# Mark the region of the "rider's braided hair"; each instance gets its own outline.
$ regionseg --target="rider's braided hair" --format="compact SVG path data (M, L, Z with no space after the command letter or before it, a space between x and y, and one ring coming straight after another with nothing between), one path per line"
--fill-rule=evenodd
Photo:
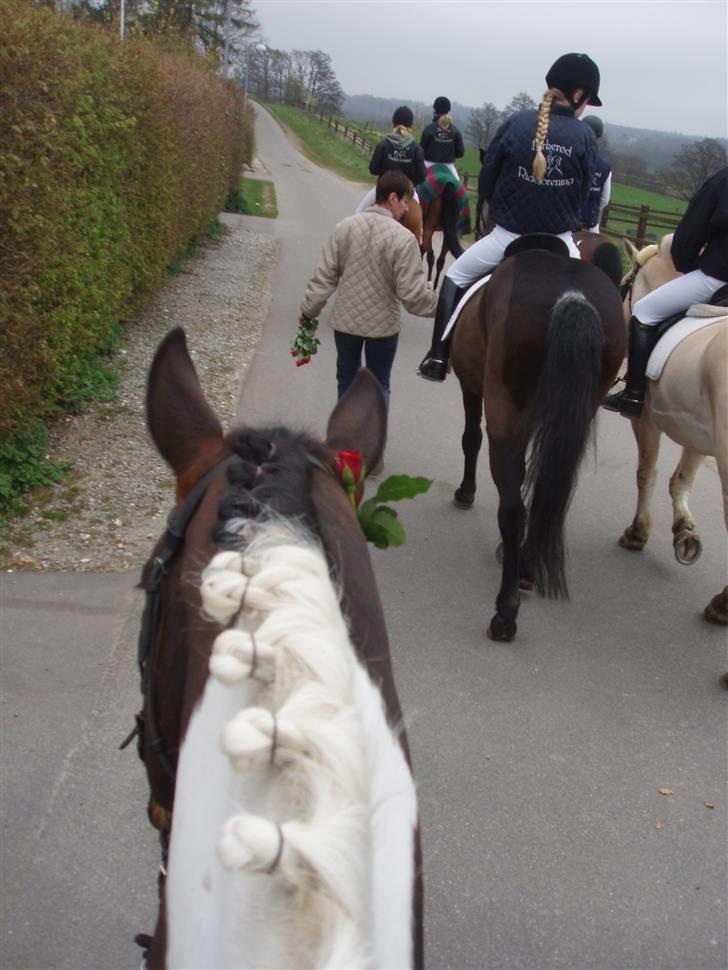
M542 152L547 139L549 120L553 102L564 99L563 93L555 88L551 88L546 91L539 107L535 137L536 147L536 153L532 165L532 173L538 181L542 182L547 170L546 158Z

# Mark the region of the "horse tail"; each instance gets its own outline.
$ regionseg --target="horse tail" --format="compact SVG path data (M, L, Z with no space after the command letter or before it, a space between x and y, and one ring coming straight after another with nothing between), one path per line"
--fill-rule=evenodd
M450 182L443 188L442 199L441 224L445 243L449 252L457 259L464 251L460 243L457 232L458 208L455 186Z
M594 252L592 259L592 264L603 270L619 290L622 282L622 262L620 253L616 246L608 241L598 246Z
M534 424L526 477L527 531L526 535L527 559L538 592L551 598L568 597L565 569L564 522L575 487L579 468L589 437L602 375L602 358L604 337L601 319L596 309L579 291L569 291L560 298L553 309L548 327L546 356L534 410Z

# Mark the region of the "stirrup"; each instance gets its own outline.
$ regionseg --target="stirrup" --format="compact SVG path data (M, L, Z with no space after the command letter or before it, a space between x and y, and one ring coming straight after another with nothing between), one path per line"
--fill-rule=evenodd
M417 371L418 376L430 381L438 382L442 382L446 379L447 373L447 362L436 358L432 358L428 355L420 364Z

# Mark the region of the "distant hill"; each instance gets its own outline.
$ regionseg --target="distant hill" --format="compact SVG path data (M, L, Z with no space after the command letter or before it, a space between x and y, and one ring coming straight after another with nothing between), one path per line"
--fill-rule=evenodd
M605 136L613 153L637 155L650 170L656 172L669 166L675 153L683 146L701 139L696 136L689 136L674 132L663 132L605 123ZM406 99L385 98L368 95L354 95L346 97L341 112L347 117L357 121L370 122L377 127L385 129L390 126L392 113L400 105L405 104L412 108L415 118L415 126L420 128L430 121L432 116L431 105ZM453 102L451 113L454 124L465 133L472 107ZM728 140L722 140L728 147Z

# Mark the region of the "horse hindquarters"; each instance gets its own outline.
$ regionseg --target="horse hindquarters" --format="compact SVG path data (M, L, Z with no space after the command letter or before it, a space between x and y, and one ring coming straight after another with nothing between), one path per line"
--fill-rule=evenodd
M524 548L524 562L539 592L552 598L568 596L564 562L564 526L566 514L575 488L578 471L588 439L603 377L602 364L604 337L601 318L592 304L578 291L570 291L556 303L549 322L546 356L532 417L534 431L526 478L527 509L527 535Z

